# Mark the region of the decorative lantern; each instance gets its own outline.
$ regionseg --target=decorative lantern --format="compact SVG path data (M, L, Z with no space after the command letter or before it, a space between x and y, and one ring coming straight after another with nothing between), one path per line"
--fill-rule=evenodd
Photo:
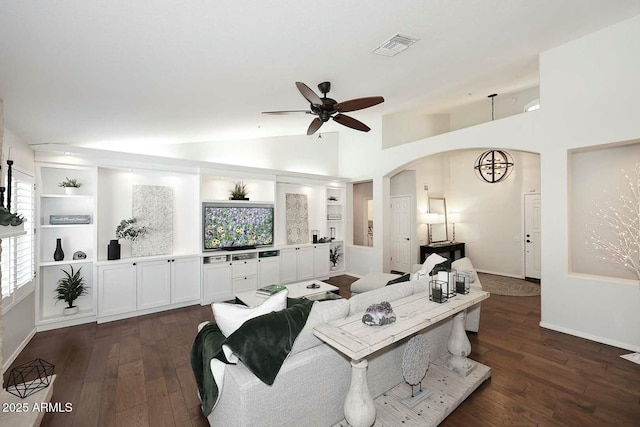
M456 271L455 276L455 290L457 294L468 294L470 291L470 277L468 273L460 271Z
M456 271L449 269L442 269L436 272L438 280L447 282L447 299L453 299L456 295L456 288L455 277Z
M443 303L447 301L449 292L448 291L448 281L443 281L439 280L437 276L431 276L429 283L429 300L439 303Z

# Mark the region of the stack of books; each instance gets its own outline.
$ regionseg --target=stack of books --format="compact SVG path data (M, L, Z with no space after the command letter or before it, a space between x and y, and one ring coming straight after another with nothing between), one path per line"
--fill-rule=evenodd
M283 285L272 284L267 286L260 288L256 290L256 293L260 295L265 295L269 296L286 289L288 289Z

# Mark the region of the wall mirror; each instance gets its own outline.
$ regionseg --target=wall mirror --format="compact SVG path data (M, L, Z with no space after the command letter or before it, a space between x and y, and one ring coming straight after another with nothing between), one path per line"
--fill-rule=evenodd
M437 213L439 218L439 222L431 225L431 243L443 242L448 241L448 232L446 210L446 202L445 198L429 198L429 213Z

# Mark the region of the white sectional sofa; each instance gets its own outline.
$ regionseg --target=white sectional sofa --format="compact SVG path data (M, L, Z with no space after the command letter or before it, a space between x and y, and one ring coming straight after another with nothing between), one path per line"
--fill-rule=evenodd
M428 284L426 279L395 284L354 296L350 299L315 302L304 328L296 340L291 352L285 361L272 386L264 385L241 361L236 365L226 365L223 385L219 402L207 418L212 426L246 427L261 426L332 426L344 418L343 409L344 400L351 381L351 365L348 359L313 335L313 328L322 323L360 313L364 314L365 310L370 304L389 301L393 307L393 301L419 292L426 292ZM407 340L373 354L370 359L367 373L369 389L374 398L404 381L402 374L402 359ZM444 357L447 352L447 345L452 323L450 318L426 329L422 332L430 339L433 360Z

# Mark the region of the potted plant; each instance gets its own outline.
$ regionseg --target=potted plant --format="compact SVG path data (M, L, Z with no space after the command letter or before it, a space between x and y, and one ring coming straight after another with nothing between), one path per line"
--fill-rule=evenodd
M55 290L56 294L55 298L56 302L61 301L65 301L68 306L64 308L63 315L72 315L78 313L79 309L78 307L73 305L73 302L79 297L87 294L87 287L84 282L84 278L80 275L82 266L75 272L72 265L71 268L71 273L63 269L65 276L58 281L57 286Z
M137 219L132 217L132 218L122 220L117 227L115 233L117 239L110 240L108 245L107 258L109 260L116 260L120 259L121 253L121 245L118 239L123 239L132 241L136 241L143 237L148 231L145 226L137 226Z
M78 189L80 188L82 184L76 179L71 179L67 177L66 178L66 179L58 184L59 187L63 187L65 191L65 194L69 195L73 195L78 193Z
M337 268L336 264L337 265L340 261L342 254L340 251L341 247L342 246L338 245L333 248L330 248L329 254L329 258L332 265L331 270L336 270Z
M242 182L236 182L234 188L230 192L231 197L228 199L233 200L249 200L247 196L248 192L246 186L246 184Z
M123 219L117 227L116 230L116 237L119 239L127 239L132 241L136 241L142 237L147 233L147 228L144 226L136 226L137 219L133 217L129 219Z

